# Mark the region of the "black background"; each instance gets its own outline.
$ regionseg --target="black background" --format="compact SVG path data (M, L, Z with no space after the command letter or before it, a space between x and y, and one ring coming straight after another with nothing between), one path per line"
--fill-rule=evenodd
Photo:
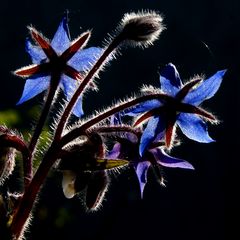
M28 32L26 26L32 24L46 36L51 39L66 9L68 9L70 20L69 24L72 37L76 37L83 31L89 29L93 30L89 46L101 46L108 33L113 32L124 13L145 9L156 10L164 16L164 22L167 28L153 46L145 50L139 49L123 49L122 54L100 74L99 93L88 93L85 98L84 109L87 114L96 109L100 109L118 99L138 91L142 84L151 84L159 87L159 71L167 62L172 62L177 66L182 78L186 80L195 75L204 73L208 77L218 70L228 69L221 87L216 96L205 105L215 113L221 121L221 125L209 127L210 135L218 142L205 145L193 142L182 137L183 145L171 153L189 161L196 167L195 171L164 169L167 188L162 188L152 179L146 187L143 200L140 200L136 178L131 170L126 170L113 180L102 206L98 212L85 213L79 199L67 200L62 196L60 176L54 176L47 181L34 213L36 217L28 234L29 239L54 239L58 237L62 239L149 239L179 240L222 239L238 239L230 237L239 221L233 221L231 215L238 217L239 204L236 196L239 191L238 180L239 115L240 47L240 2L236 0L203 0L199 1L189 0L171 0L99 1L93 0L39 1L5 1L1 3L0 25L1 33L0 43L1 61L0 70L1 74L0 107L2 111L13 108L23 112L35 103L35 99L19 107L15 106L21 95L25 81L12 75L11 71L31 63L24 49L24 42ZM226 231L227 222L231 227L231 231ZM26 125L30 124L33 120L28 118Z

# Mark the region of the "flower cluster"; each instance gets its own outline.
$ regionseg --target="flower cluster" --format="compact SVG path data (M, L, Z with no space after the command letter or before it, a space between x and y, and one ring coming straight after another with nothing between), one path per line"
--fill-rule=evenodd
M176 68L172 63L167 64L160 72L160 88L149 86L143 88L138 97L130 98L90 117L85 120L83 116L84 103L83 99L86 89L96 89L95 78L107 63L112 60L115 52L120 50L122 46L134 46L147 47L154 42L165 28L162 23L163 19L158 13L152 12L126 14L118 27L115 35L104 48L92 47L84 49L91 35L90 31L85 32L71 42L68 26L68 18L65 14L51 42L33 27L29 27L29 31L34 43L26 39L26 50L32 61L32 65L18 69L14 74L26 79L22 95L17 105L24 103L39 94L45 91L44 105L38 122L28 143L19 133L0 125L0 186L5 186L15 165L15 152L19 151L22 155L24 175L23 183L25 188L18 195L8 192L0 192L0 211L4 213L4 218L0 218L0 234L3 225L10 239L21 239L29 221L30 215L40 189L50 170L56 169L62 173L62 183L63 193L66 198L72 198L80 193L88 209L97 209L101 203L110 181L109 169L114 169L126 165L134 167L140 188L139 194L142 198L147 180L148 168L152 168L160 183L165 184L161 172L164 167L194 169L191 163L169 155L173 147L180 146L179 136L175 133L177 125L186 137L198 142L207 143L214 141L208 134L207 121L211 123L217 122L216 117L211 113L201 108L200 103L214 96L220 86L226 70L219 71L207 79L197 78L183 84ZM51 141L44 154L37 169L33 169L33 162L43 128L54 103L62 96L57 93L62 90L65 96L63 107L53 116L56 120L53 129ZM72 126L68 122L72 113L80 120Z

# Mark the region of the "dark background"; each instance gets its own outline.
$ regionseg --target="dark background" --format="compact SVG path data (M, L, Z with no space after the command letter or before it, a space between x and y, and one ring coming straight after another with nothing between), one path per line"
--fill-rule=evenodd
M140 200L137 181L132 170L126 170L113 179L103 205L98 212L86 213L79 199L67 200L62 195L60 175L54 174L47 181L34 213L36 217L30 229L29 239L82 239L86 240L95 239L162 239L167 240L238 239L230 236L239 224L239 205L237 197L239 191L238 178L239 116L240 96L239 91L240 71L240 2L236 0L203 0L199 1L189 0L159 0L111 1L77 0L59 1L47 0L37 1L24 0L20 1L5 1L1 3L0 25L1 33L0 43L1 61L0 67L1 77L0 110L7 114L8 109L14 109L21 114L21 127L30 127L36 117L27 114L27 109L40 101L35 99L16 108L15 104L21 95L25 81L12 75L11 71L31 63L24 49L24 42L28 32L26 26L32 24L51 39L66 9L70 12L70 29L72 37L77 37L83 30L94 29L88 46L101 46L108 33L112 33L125 12L147 9L159 11L164 17L164 22L167 28L156 43L148 49L124 49L119 57L100 74L99 93L90 93L86 96L84 104L85 112L90 114L92 110L100 109L116 100L137 92L143 83L159 86L159 71L167 62L172 62L177 66L182 78L186 80L195 75L204 73L207 77L222 69L228 69L221 87L215 97L207 102L206 106L216 114L221 121L220 126L209 126L210 135L218 142L209 144L201 144L190 141L183 137L184 143L171 153L175 156L182 157L195 165L196 171L189 171L177 169L164 169L167 188L161 188L152 176L146 188L143 200ZM232 227L227 231L227 224ZM235 215L238 219L233 221Z

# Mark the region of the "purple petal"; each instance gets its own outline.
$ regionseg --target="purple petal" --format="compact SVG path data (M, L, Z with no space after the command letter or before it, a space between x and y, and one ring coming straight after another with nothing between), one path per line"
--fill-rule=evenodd
M70 45L70 39L68 25L68 19L65 15L59 26L51 42L51 45L55 51L59 54L62 54Z
M147 182L147 172L150 165L150 162L146 161L142 162L139 162L135 167L135 171L138 178L139 183L140 187L141 194L141 198L143 198L143 193L145 186Z
M121 117L121 113L119 112L115 114L110 117L110 124L113 125L121 125L122 123Z
M198 116L193 114L187 113L182 113L178 115L177 119L177 123L184 135L185 135L189 138L196 141L206 143L212 142L214 141L208 134L207 128L207 124Z
M227 70L221 70L223 71L219 71L215 74L209 78L203 81L193 90L188 93L184 99L184 102L187 103L194 105L198 105L203 102L203 101L212 97L213 97L218 90L220 86L224 75L226 71Z
M115 143L112 150L108 152L107 157L108 158L113 159L117 159L119 156L121 148L121 144L120 143L116 143L116 145Z
M32 43L27 39L26 38L25 48L28 53L29 54L31 58L33 63L36 64L40 64L45 58L46 60L46 56L42 49L40 47L32 45Z
M175 96L177 92L178 92L182 85L182 83L178 72L175 66L171 63L165 66L165 68L161 71L160 76L160 78L161 90L165 93L171 96Z
M17 105L21 104L26 101L34 97L42 92L48 88L50 84L50 76L43 76L45 77L40 77L32 79L31 78L27 79L25 85L24 84L24 89L21 97L17 104Z
M162 103L160 101L156 100L150 100L138 105L135 107L125 111L124 114L130 116L135 116L139 114L140 113L146 112L158 107L162 106Z
M193 169L195 168L188 162L182 159L177 158L173 157L172 157L167 154L160 148L155 148L150 150L150 152L152 152L157 162L161 165L166 167L175 168Z
M103 51L103 49L96 47L90 47L92 48L84 49L80 50L76 53L74 55L68 62L68 64L74 68L79 71L82 71L90 69L91 67L97 60L101 55Z
M141 137L139 151L140 156L143 156L144 151L145 151L150 144L152 142L155 140L156 136L165 130L165 123L164 119L160 116L155 116L157 117L152 117L148 122L146 128L145 128Z
M76 90L79 85L79 83L78 81L71 78L63 74L61 78L61 85L60 85L63 90L64 93L68 101L71 99ZM82 96L80 96L77 101L73 110L73 114L78 117L80 117L84 114L82 106Z

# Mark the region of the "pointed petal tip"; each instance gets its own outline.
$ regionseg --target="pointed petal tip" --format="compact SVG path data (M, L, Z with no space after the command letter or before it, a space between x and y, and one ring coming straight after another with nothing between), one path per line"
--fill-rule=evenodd
M140 157L142 157L145 150L146 149L141 146L143 145L140 145L139 148L139 153Z
M16 104L16 106L18 106L24 102L23 100L22 102L21 98Z
M38 30L31 25L28 25L30 26L27 26L27 28L31 36L34 38L33 36L36 35L38 35L41 34L37 31Z
M224 69L219 71L217 72L222 76L224 76L228 69Z
M194 166L188 162L184 162L181 167L178 167L184 169L195 170Z
M212 139L209 135L207 140L206 138L203 142L202 140L201 143L209 143L216 142L216 140Z

